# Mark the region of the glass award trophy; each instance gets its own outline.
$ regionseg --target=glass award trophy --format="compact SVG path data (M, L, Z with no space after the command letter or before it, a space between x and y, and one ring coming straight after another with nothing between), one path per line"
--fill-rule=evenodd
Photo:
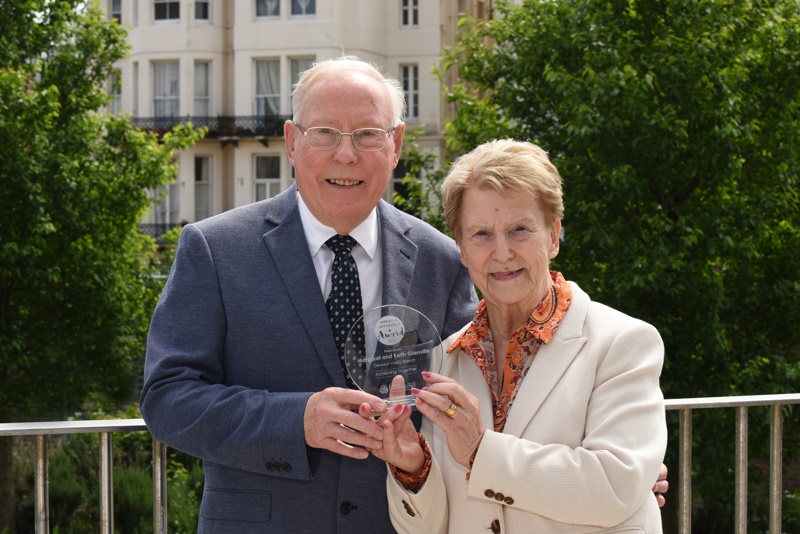
M352 327L345 342L344 352L346 369L355 384L363 391L383 399L390 406L398 403L414 405L414 397L410 394L411 387L421 389L426 385L421 372L440 372L443 358L440 335L431 321L419 311L403 305L385 305L366 312Z

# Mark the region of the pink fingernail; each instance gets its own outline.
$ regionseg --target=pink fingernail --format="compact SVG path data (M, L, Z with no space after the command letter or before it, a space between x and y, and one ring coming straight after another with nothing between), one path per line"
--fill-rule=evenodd
M430 374L432 373L425 371L422 372L423 377L428 378L432 375Z
M402 411L403 409L403 405L401 404L396 404L394 407L395 414L396 413L398 413Z
M414 395L418 394L421 390L417 388L412 387L410 391L411 391L412 395Z

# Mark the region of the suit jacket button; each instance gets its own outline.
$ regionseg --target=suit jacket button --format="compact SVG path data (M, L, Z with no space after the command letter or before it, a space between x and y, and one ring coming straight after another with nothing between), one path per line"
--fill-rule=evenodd
M495 519L496 520L493 520L491 524L490 529L493 534L500 534L501 530L499 520Z
M356 510L357 510L357 506L352 504L348 501L343 501L340 507L340 510L343 515L348 515L351 511Z
M494 497L496 501L503 502L505 497L504 494L497 492Z
M514 503L514 502L513 498L507 496L504 500L505 504L509 505L513 505Z
M485 496L489 498L493 498L495 495L494 491L490 489L486 489L484 493Z
M268 471L272 471L275 470L275 463L269 461L265 463L265 466Z
M291 466L289 463L284 463L282 464L281 465L281 469L285 472L290 472L292 471L292 467Z

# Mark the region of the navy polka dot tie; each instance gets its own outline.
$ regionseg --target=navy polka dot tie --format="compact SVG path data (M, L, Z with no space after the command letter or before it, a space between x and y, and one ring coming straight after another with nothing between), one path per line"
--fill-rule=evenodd
M336 235L325 242L327 246L334 252L335 256L332 266L331 279L331 291L326 304L333 335L338 349L343 371L348 387L357 389L350 376L345 365L345 342L352 326L363 313L363 309L358 271L356 263L351 254L352 248L356 245L356 241L350 236ZM358 351L363 353L364 341L363 321L354 332L353 342ZM356 360L359 354L347 354L350 359Z

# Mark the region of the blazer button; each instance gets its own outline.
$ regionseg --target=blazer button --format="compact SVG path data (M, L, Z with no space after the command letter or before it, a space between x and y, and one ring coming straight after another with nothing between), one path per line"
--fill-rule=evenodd
M292 467L291 466L289 463L284 463L282 464L281 465L281 469L285 472L290 472L292 471Z
M348 515L351 511L356 510L357 510L357 506L352 504L348 501L343 501L341 505L340 506L340 510L343 515Z
M514 502L513 498L509 497L505 497L504 502L507 505L513 505L514 503Z
M265 463L265 466L268 471L272 471L275 470L275 463L269 461Z
M494 497L496 501L503 502L505 497L504 494L497 492Z
M500 524L498 519L494 519L491 524L490 529L493 534L500 534L501 532Z
M486 489L484 493L484 495L488 498L493 498L495 495L494 491L490 489Z

